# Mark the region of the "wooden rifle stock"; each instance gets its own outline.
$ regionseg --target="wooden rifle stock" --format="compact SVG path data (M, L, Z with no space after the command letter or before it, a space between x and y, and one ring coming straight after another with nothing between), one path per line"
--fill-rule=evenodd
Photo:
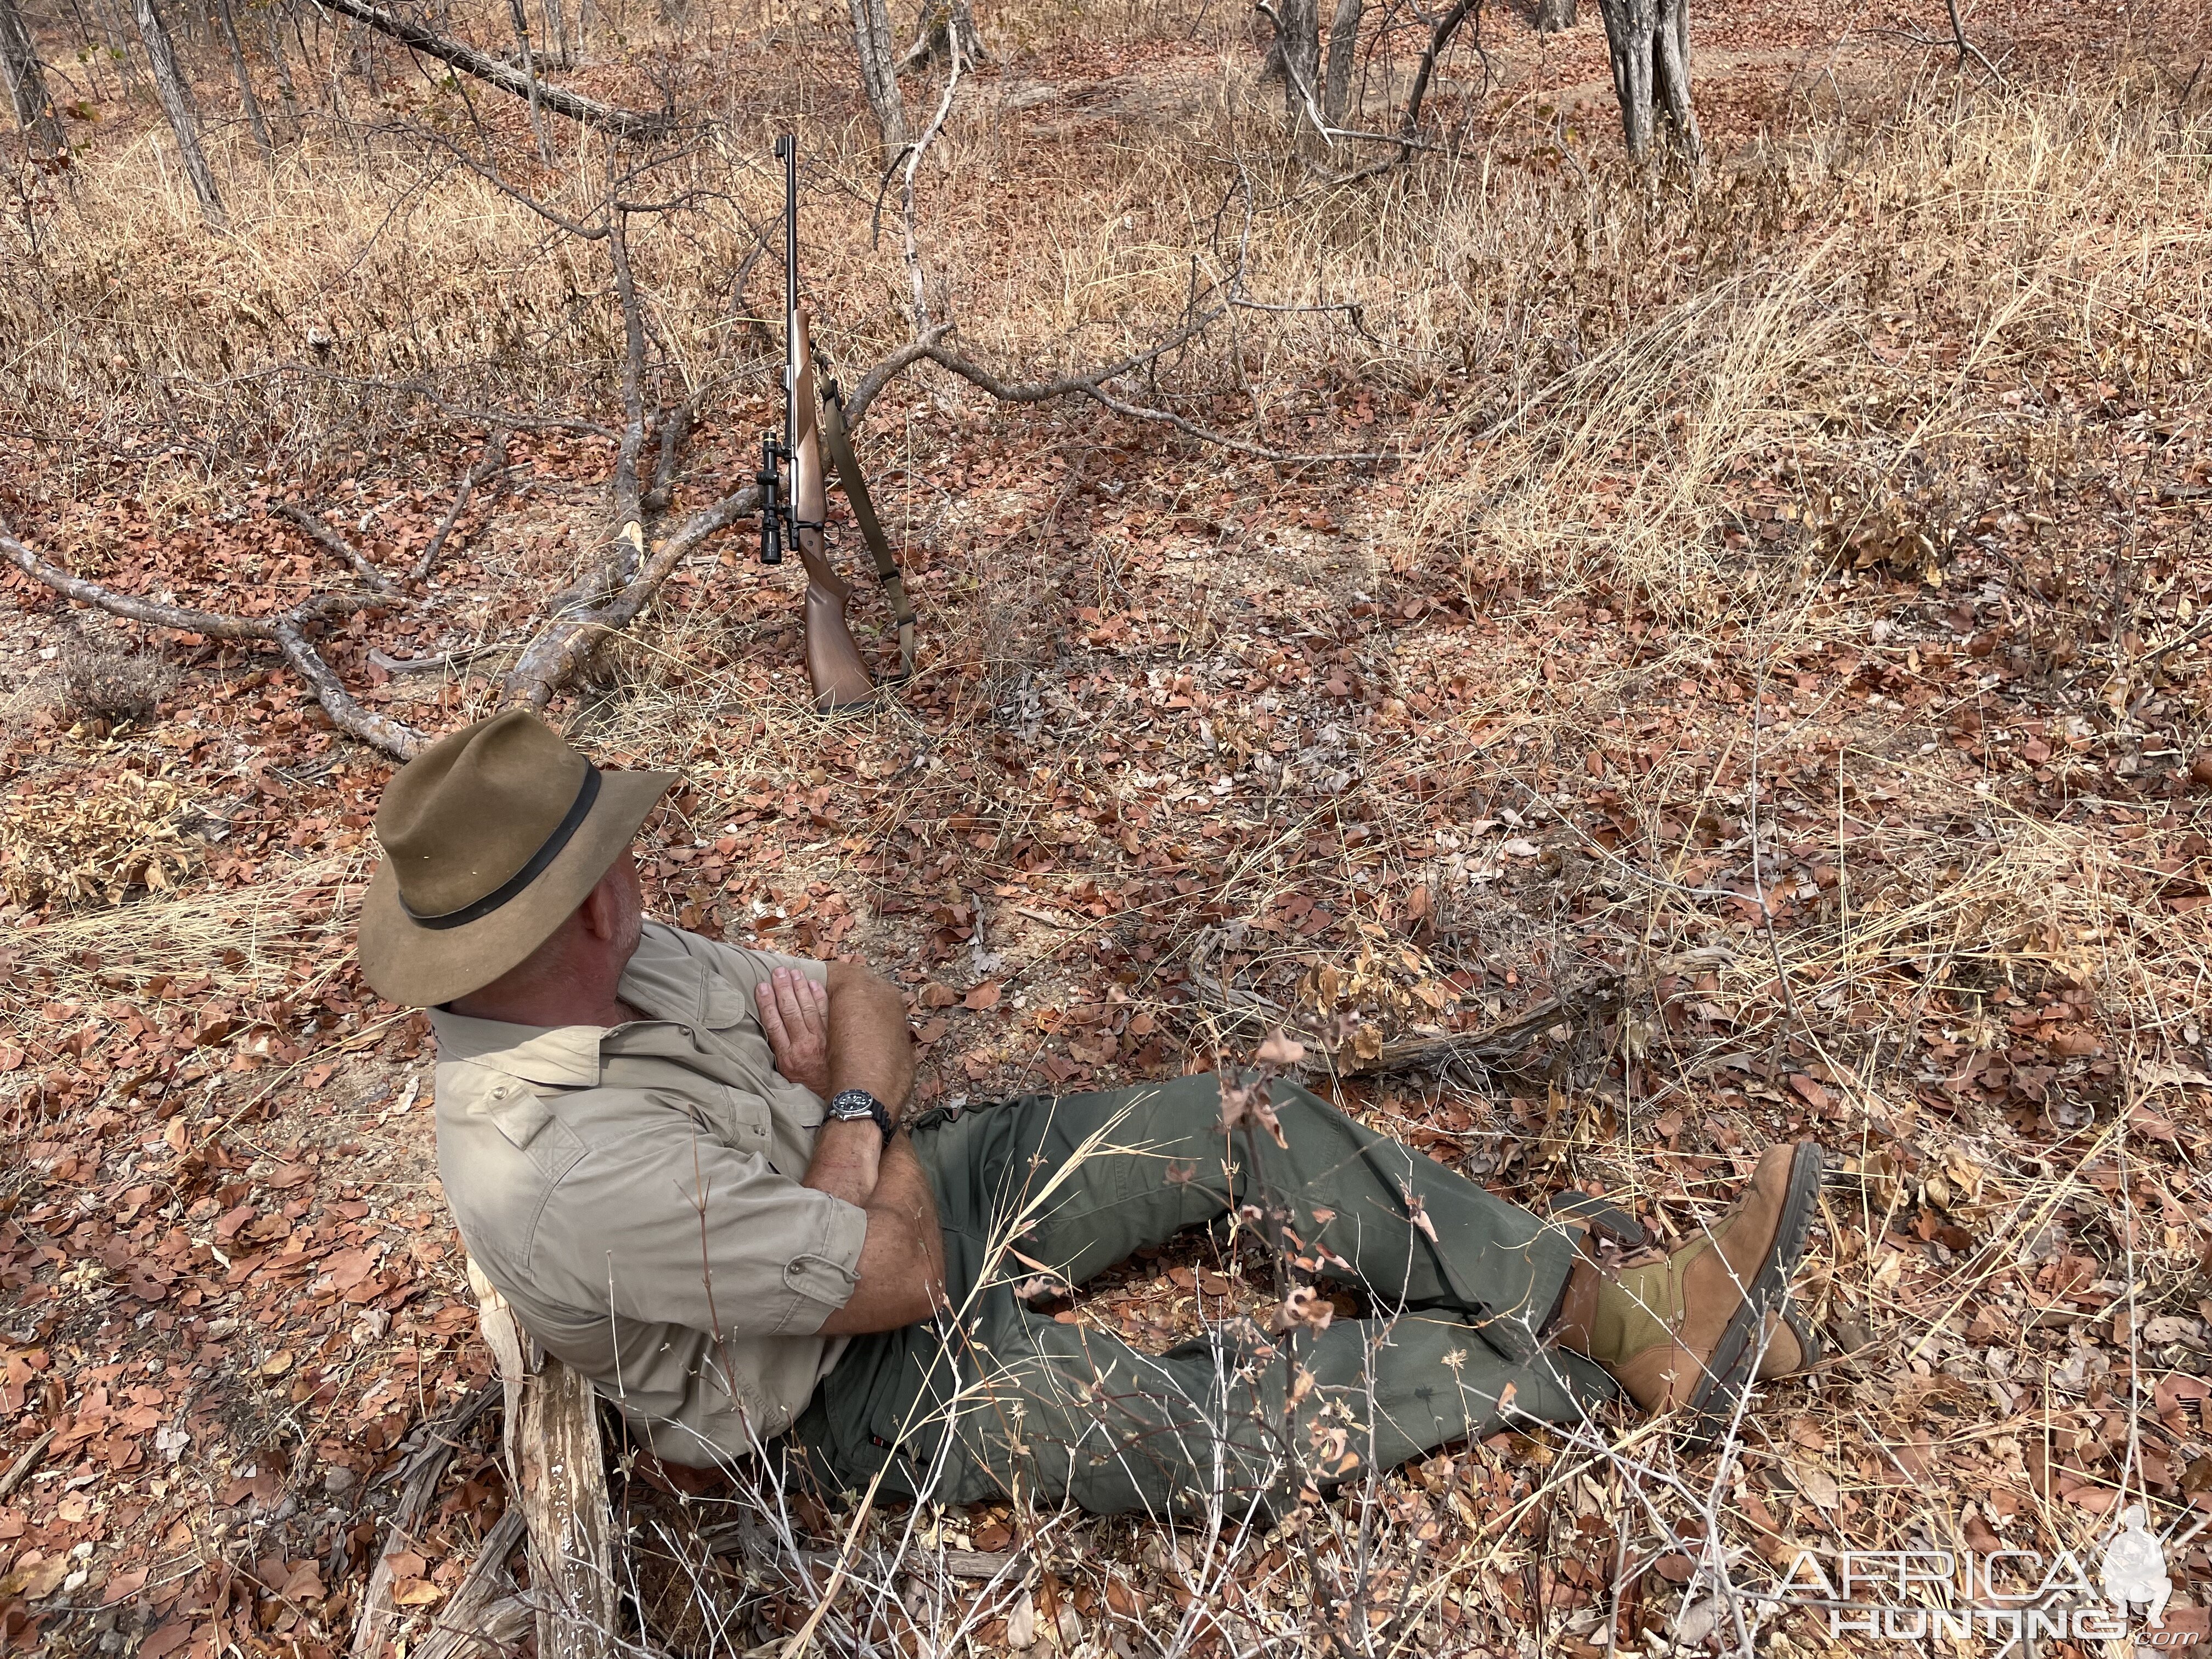
M792 506L797 549L807 580L805 605L805 657L818 711L830 714L872 701L877 689L845 619L851 591L828 562L823 528L826 519L826 491L812 356L806 316L803 309L794 313L798 364L797 425L792 442Z

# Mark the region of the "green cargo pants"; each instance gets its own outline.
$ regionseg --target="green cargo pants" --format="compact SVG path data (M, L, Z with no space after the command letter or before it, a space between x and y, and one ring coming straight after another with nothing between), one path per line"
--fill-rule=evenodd
M1404 1146L1364 1129L1303 1088L1278 1080L1272 1094L1288 1147L1223 1131L1216 1078L1200 1076L1109 1093L1023 1099L917 1120L914 1146L931 1176L945 1243L950 1312L937 1322L853 1340L793 1431L812 1462L844 1487L907 1496L959 1504L1000 1495L1073 1504L1092 1513L1243 1511L1358 1465L1389 1468L1439 1445L1494 1432L1507 1392L1517 1413L1564 1421L1613 1389L1596 1365L1539 1344L1574 1257L1573 1237ZM1327 1274L1364 1285L1376 1316L1279 1336L1228 1323L1154 1358L1109 1335L1031 1312L1015 1291L1042 1266L1075 1285L1143 1247L1230 1213L1233 1203L1259 1229L1272 1208Z

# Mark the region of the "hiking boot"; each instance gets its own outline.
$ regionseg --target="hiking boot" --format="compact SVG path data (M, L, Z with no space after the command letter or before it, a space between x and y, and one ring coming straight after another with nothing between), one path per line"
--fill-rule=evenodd
M1765 1346L1756 1372L1757 1380L1763 1383L1814 1369L1822 1356L1822 1345L1814 1328L1795 1304L1788 1304L1778 1313L1769 1313L1765 1324Z
M1647 1413L1684 1410L1683 1440L1692 1447L1707 1443L1726 1426L1755 1372L1771 1376L1802 1368L1818 1354L1809 1326L1792 1319L1784 1302L1788 1284L1802 1257L1820 1186L1821 1159L1818 1146L1809 1142L1769 1148L1732 1210L1662 1261L1608 1275L1587 1261L1572 1273L1553 1332L1554 1340L1600 1363ZM1778 1321L1764 1357L1757 1357L1758 1336L1770 1319Z

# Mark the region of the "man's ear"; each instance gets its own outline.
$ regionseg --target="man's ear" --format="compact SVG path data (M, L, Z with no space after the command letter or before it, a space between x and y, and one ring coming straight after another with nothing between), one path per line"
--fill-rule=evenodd
M586 933L593 938L607 941L616 937L621 927L622 907L617 884L620 878L619 860L599 880L587 894L576 913Z

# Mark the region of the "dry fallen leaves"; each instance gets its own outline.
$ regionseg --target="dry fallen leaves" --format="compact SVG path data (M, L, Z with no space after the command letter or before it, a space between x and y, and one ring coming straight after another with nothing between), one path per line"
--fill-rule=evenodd
M1327 1329L1336 1313L1333 1303L1311 1285L1296 1285L1286 1293L1271 1323L1278 1333L1302 1328L1316 1332Z
M1241 1081L1224 1075L1219 1086L1223 1128L1233 1133L1249 1121L1265 1130L1280 1147L1287 1148L1287 1140L1269 1097L1269 1081L1264 1074L1255 1073Z
M2025 474L2008 476L2017 407L1994 416L1988 446L1977 445L1976 467L1990 469L1993 510L1959 509L1954 544L1898 518L1893 528L1953 550L1967 569L1942 571L1948 592L1881 585L1881 566L1820 595L1790 654L1770 663L1736 635L1704 638L1693 617L1647 603L1650 588L1600 573L1598 586L1478 619L1417 565L1400 573L1419 626L1334 606L1326 640L1312 629L1311 599L1273 568L1255 573L1249 602L1266 627L1210 654L1138 550L1121 569L1132 594L1076 631L1064 691L1080 722L1140 701L1171 699L1139 750L1084 756L1094 773L1079 789L1058 776L1031 798L1000 780L995 748L1008 734L986 722L987 741L912 688L934 764L956 802L929 799L916 751L898 787L924 789L912 813L902 809L896 857L868 879L879 885L886 944L963 987L991 972L963 996L936 977L916 998L941 1036L1009 1017L998 969L969 966L980 936L974 901L940 902L942 855L1021 890L1056 929L1101 925L1101 960L1074 959L1089 997L1111 973L1162 993L1148 1012L1104 1011L1055 1032L1044 1048L1053 1085L1087 1087L1092 1074L1171 1075L1190 1028L1170 963L1211 913L1185 908L1238 896L1227 884L1261 840L1316 803L1275 771L1255 793L1249 787L1270 750L1306 769L1311 712L1341 702L1371 737L1404 754L1408 791L1370 755L1356 787L1330 796L1364 817L1355 829L1340 815L1290 848L1297 902L1255 916L1217 978L1289 1005L1294 957L1369 960L1375 983L1358 986L1357 969L1339 975L1330 996L1357 992L1375 1005L1352 1028L1356 1055L1396 1035L1382 1017L1437 1020L1448 1030L1510 1010L1543 991L1561 963L1510 949L1517 930L1587 902L1603 945L1607 890L1544 884L1558 848L1587 848L1584 836L1630 866L1644 865L1646 845L1667 848L1664 880L1747 895L1747 852L1770 854L1757 897L1685 906L1668 919L1716 953L1667 969L1637 1028L1654 1034L1642 1083L1671 1105L1650 1127L1679 1145L1620 1146L1637 1156L1726 1160L1732 1124L1786 1119L1826 1136L1842 1116L1877 1106L1883 1139L1857 1174L1873 1203L1869 1237L1845 1227L1833 1245L1834 1322L1947 1318L1963 1286L1972 1349L1926 1353L1934 1376L1895 1378L1887 1413L1869 1406L1895 1455L1918 1477L1982 1495L2014 1492L2008 1539L2041 1522L2048 1499L2091 1511L2127 1467L2109 1436L2128 1359L2129 1321L2109 1316L2116 1262L2165 1257L2160 1284L2188 1285L2199 1204L2184 1157L2203 1138L2202 1043L2173 1028L2176 1050L2134 1080L2158 1095L2132 1109L2094 1068L2127 1011L2099 1000L2130 996L2129 975L2161 973L2159 924L2200 926L2207 912L2201 795L2183 790L2183 771L2169 757L2194 757L2185 780L2196 790L2212 784L2212 761L2197 749L2202 655L2184 650L2152 674L2142 657L2186 638L2207 597L2191 558L2174 559L2203 520L2182 468L2201 468L2201 416L2148 360L2106 380L2046 360L2028 370L2086 434L2102 428L2141 477L2118 477L2123 501L2154 501L2107 580L2086 579L2112 556L2095 514L2084 518L2051 497L2098 500L2106 481L2088 468L2054 490ZM310 1418L327 1413L332 1443L368 1473L395 1453L406 1424L402 1390L361 1402L380 1373L434 1374L470 1352L467 1310L439 1312L414 1266L386 1255L382 1240L338 1237L329 1181L258 1180L224 1162L223 1118L268 1084L281 1108L332 1081L327 1057L387 1013L353 987L306 928L269 953L262 928L220 923L227 937L159 965L188 985L235 945L253 962L223 965L221 987L149 988L143 968L121 986L97 983L108 967L69 963L60 969L70 988L19 981L23 1012L0 1053L0 1071L38 1098L45 1139L24 1158L47 1194L27 1194L12 1218L10 1296L27 1288L48 1299L10 1303L42 1327L62 1313L118 1317L122 1362L198 1364L201 1344L229 1344L193 1386L221 1394L227 1409L189 1413L172 1378L157 1403L126 1391L136 1373L100 1382L87 1375L105 1367L46 1346L6 1354L0 1399L27 1432L44 1421L60 1425L75 1503L52 1495L61 1480L24 1488L15 1500L33 1526L97 1524L88 1492L135 1504L148 1501L144 1480L167 1469L180 1483L202 1460L228 1467L238 1423L262 1393ZM191 722L174 721L138 741L196 755L186 793L195 807L249 781L246 808L216 860L175 876L159 862L143 873L193 883L196 894L252 893L298 851L356 856L381 772L351 757L318 785L315 770L335 758L283 672L214 653L195 669ZM794 828L811 844L820 822L872 822L884 798L866 747L806 729L805 762L827 781L796 784L782 764L701 744L702 760L741 791L742 816L757 822L701 849L654 843L656 904L737 931L752 864L782 859ZM2212 1464L2190 1449L2202 1439L2201 1322L2187 1317L2195 1287L2131 1332L2142 1345L2185 1348L2155 1362L2184 1369L2157 1384L2141 1474L2165 1500L2183 1501L2207 1492ZM1535 739L1530 750L1560 769L1533 779L1571 823L1498 838L1486 779L1481 805L1455 811L1445 754L1366 682L1395 683L1426 729L1474 738L1500 772L1498 799L1514 798L1512 745ZM1453 1094L1398 1115L1396 1126L1446 1159L1480 1144L1498 1160L1479 1172L1502 1189L1527 1182L1528 1146L1543 1146L1541 1126L1515 1115L1510 1085L1483 1090L1492 1121L1450 1118ZM1861 1471L1839 1482L1841 1464L1768 1488L1785 1521L1747 1487L1741 1510L1765 1536L1807 1525L1809 1504L1848 1537L1878 1543L1885 1521ZM136 820L111 845L58 849L54 911L141 896L131 880ZM2012 1174L2085 1125L2125 1124L2132 1175L2086 1170L2071 1192L2057 1178L2025 1189ZM2057 883L2005 890L2014 848L2002 836L1976 855L1985 818L2078 838L2071 896ZM790 879L768 943L805 951L838 948L836 896ZM1749 549L1794 561L1805 546L1762 456L1747 470ZM2079 734L2069 703L2073 656L2137 678L2111 718ZM1777 1038L1769 969L1721 946L1726 928L1772 925L1797 1011ZM189 586L200 573L179 565L165 529L142 513L130 537L108 538L160 584ZM57 784L39 805L105 789L89 751L51 732L36 757ZM1027 1044L994 1043L987 1029L947 1049L967 1048L974 1085L996 1087ZM1430 972L1390 961L1405 923L1457 944L1459 958ZM1919 308L1922 333L1900 342L1886 320L1869 330L1883 350L1942 355L1946 325L1940 304ZM1033 459L1031 433L1014 429L997 453L987 441L958 444L955 464L972 469ZM2035 1237L1993 1233L1989 1208L2024 1202L2055 1230L2048 1255ZM1589 708L1587 723L1572 700L1620 684L1606 664L1656 673L1651 693ZM746 696L769 691L763 651L706 665ZM1058 963L1030 941L1002 940L1026 988L1049 981ZM1230 786L1224 794L1182 803L1129 775L1185 770L1193 788ZM1744 714L1770 708L1775 741L1747 774L1741 764ZM1978 104L1975 156L2002 156L2008 106ZM1217 750L1177 752L1172 711L1211 718ZM14 1577L64 1569L62 1549L10 1541ZM205 1613L150 1627L149 1652L181 1647L206 1625ZM2130 279L2113 313L2160 311L2154 272ZM1633 482L1592 458L1592 505L1616 504ZM353 1347L325 1370L321 1333L292 1322L329 1315ZM1265 1095L1224 1117L1281 1139ZM1286 1071L1304 1056L1279 1031L1254 1056L1262 1066ZM238 1487L258 1520L282 1484L265 1470ZM1331 875L1338 863L1370 862L1381 848L1382 879L1355 887ZM347 904L323 890L298 911L344 929ZM161 1185L160 1199L123 1199L125 1159ZM1694 1056L1696 1086L1715 1098L1683 1110L1677 1060ZM1990 1173L1966 1179L1948 1144L1971 1138ZM1558 710L1528 724L1493 713L1503 696ZM172 1186L210 1212L155 1220ZM325 1058L301 1078L282 1080L295 1043ZM969 580L957 533L940 550L955 585ZM2100 914L2079 896L2111 878L2121 905ZM1079 840L1030 833L1024 823L1080 820ZM1889 494L1866 503L1871 514L1935 509ZM1968 1449L2011 1440L2023 1448L2017 1467L1993 1453L1986 1462ZM252 1376L252 1358L275 1351L292 1364L266 1380ZM1110 463L1141 492L1144 463L1133 451ZM1167 649L1178 665L1166 684L1146 682ZM242 542L214 548L211 568L251 552ZM643 747L666 735L630 726L619 740ZM132 1117L165 1125L142 1152ZM1114 509L1103 527L1112 536L1141 534ZM788 734L767 722L760 750L772 756ZM431 1211L407 1231L433 1238L444 1224ZM1922 197L1972 206L1976 186ZM541 483L557 484L551 454L533 455ZM1755 585L1764 568L1755 556L1730 570ZM175 1318L181 1336L143 1322L148 1313ZM88 1197L110 1207L88 1224L77 1206ZM2094 244L2053 234L2067 258ZM1571 962L1586 941L1553 930ZM1696 596L1668 588L1666 605L1694 608ZM1884 378L1930 383L1911 363ZM1352 757L1318 757L1321 780ZM1836 1075L1819 1069L1820 1052L1844 1057ZM1897 1473L1887 1453L1871 1458L1883 1480ZM2151 584L2121 581L2140 566L2158 574ZM1931 1389L1960 1382L1926 1416ZM1002 814L981 798L1011 787ZM348 1380L331 1401L316 1401L332 1376ZM2124 951L2109 945L2115 917L2129 939ZM667 737L678 754L693 739L688 728ZM1835 1431L1824 1414L1814 1438L1825 1446ZM1577 1156L1605 1156L1603 1145L1577 1143ZM1816 539L1832 522L1824 508L1812 521ZM1029 1646L1038 1620L1024 1594ZM156 907L118 913L133 926ZM1915 847L1932 845L1940 856L1916 862ZM1261 713L1255 692L1285 706Z

